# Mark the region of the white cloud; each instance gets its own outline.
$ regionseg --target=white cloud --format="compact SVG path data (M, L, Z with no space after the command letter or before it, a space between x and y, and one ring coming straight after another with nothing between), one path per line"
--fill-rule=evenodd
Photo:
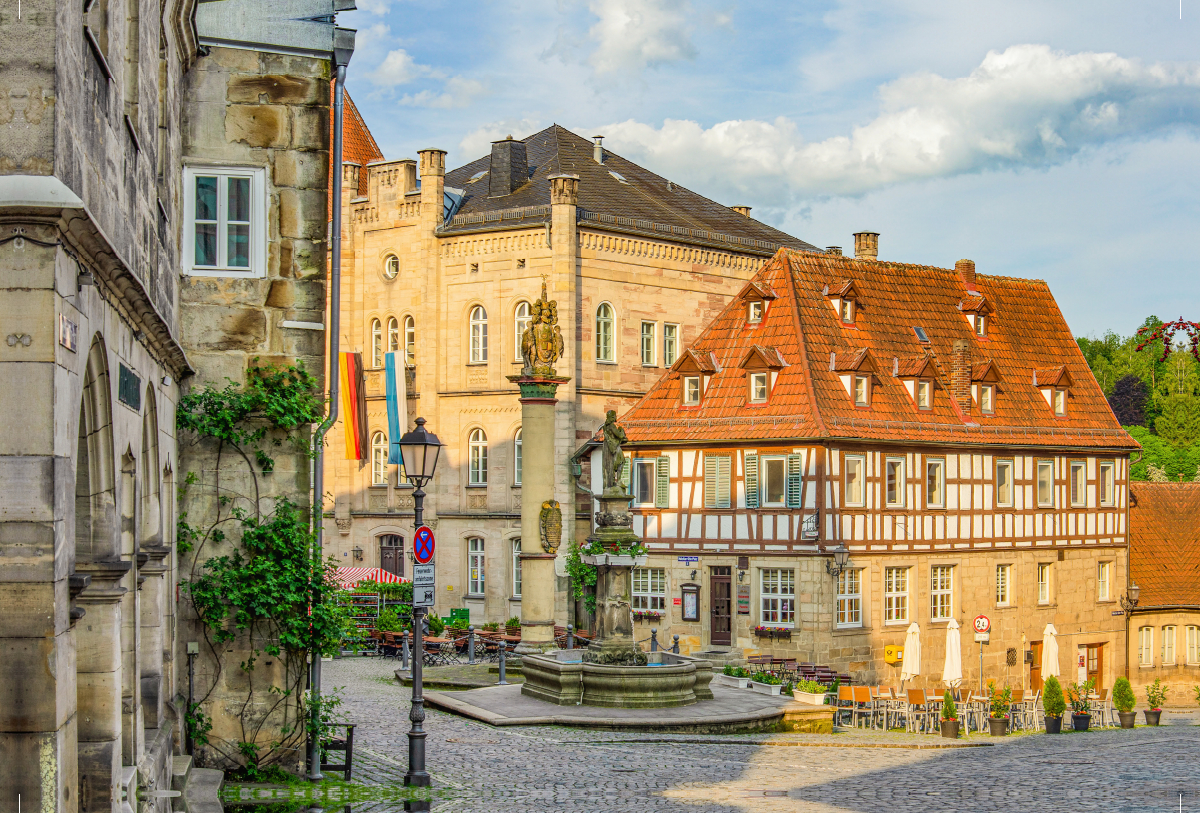
M686 0L591 0L588 7L599 18L588 34L598 45L589 60L598 73L635 72L654 65L694 58L697 52L691 41L688 20L692 5Z
M485 85L481 82L460 77L451 77L446 81L442 92L427 90L402 97L399 102L405 105L447 109L465 107L485 92Z
M692 120L667 120L658 128L631 120L601 128L614 148L681 180L716 188L725 193L753 192L761 204L780 204L796 196L859 194L904 182L994 169L1049 166L1063 162L1083 149L1125 137L1149 136L1180 124L1200 124L1200 64L1143 63L1110 53L1061 53L1042 45L1019 45L992 52L968 76L950 79L931 73L912 74L880 87L880 115L846 135L806 143L793 120L730 120L705 129Z
M394 49L388 53L382 62L369 75L370 80L376 85L382 87L392 87L410 83L416 79L431 75L434 71L428 66L419 64L403 49Z
M390 9L390 0L356 0L356 9L380 16L386 15Z
M489 153L491 143L511 135L515 138L522 139L544 128L543 124L537 120L510 118L484 125L465 136L459 144L459 149L465 160L468 161Z

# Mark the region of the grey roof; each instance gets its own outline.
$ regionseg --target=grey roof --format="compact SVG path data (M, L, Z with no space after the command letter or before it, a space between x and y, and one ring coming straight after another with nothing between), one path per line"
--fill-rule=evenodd
M549 222L550 215L550 176L565 173L579 176L578 218L601 228L634 233L648 233L690 243L701 243L757 253L772 253L780 246L807 251L820 251L814 246L684 188L606 149L604 165L595 163L592 142L556 124L525 139L530 180L510 194L489 198L489 178L485 173L472 183L472 177L489 170L490 154L446 173L445 186L464 190L464 199L441 233L459 233L527 223ZM626 180L625 184L610 173L616 172Z

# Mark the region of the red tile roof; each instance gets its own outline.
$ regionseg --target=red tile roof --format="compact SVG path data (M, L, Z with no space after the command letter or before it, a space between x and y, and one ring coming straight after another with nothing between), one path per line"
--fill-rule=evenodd
M714 356L721 370L711 378L699 406L681 410L681 386L677 368L669 372L621 419L632 443L819 438L907 439L915 441L1134 449L1139 447L1118 424L1044 281L977 275L976 285L994 309L987 337L977 337L958 306L968 293L956 270L781 249L749 284L708 326L689 349ZM983 415L976 404L966 413L951 403L952 346L961 339L967 342L972 373L1004 381L993 414ZM789 364L779 372L767 404L749 404L742 361L753 344L776 349ZM919 410L893 370L914 371L927 357L940 383L932 410ZM1033 383L1037 369L1057 380L1070 381L1068 415L1057 418ZM856 407L838 371L869 368L873 361L875 374L869 407ZM826 293L832 289L846 291L852 282L862 306L853 325L843 325ZM765 285L778 294L757 326L746 323L744 301ZM919 342L913 326L924 327L930 342Z
M384 160L384 156L348 93L344 91L343 132L343 161L356 163L363 167L364 171L360 173L357 196L365 196L367 192L368 175L365 168L368 163ZM333 116L331 108L330 119L330 166L332 171L333 161ZM332 213L332 195L334 186L331 182L327 203L329 207L328 211ZM332 109L334 88L332 82L330 88ZM331 170L330 178L334 177Z
M1200 483L1157 483L1137 482L1130 485L1129 535L1130 579L1140 587L1139 608L1175 606L1200 606Z

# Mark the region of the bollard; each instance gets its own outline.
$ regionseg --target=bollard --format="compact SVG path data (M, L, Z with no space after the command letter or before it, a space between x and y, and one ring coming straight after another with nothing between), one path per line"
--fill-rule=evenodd
M568 624L567 628L566 645L566 649L570 650L574 648L574 630L573 625Z
M503 640L500 640L499 659L499 676L498 685L507 685L506 674L506 656L507 642Z
M650 649L651 652L658 652L657 628L651 628Z
M410 651L409 646L409 637L410 633L406 632L401 634L401 669L406 671L409 667L409 655Z
M679 635L673 635L673 643L672 652L675 654L680 654Z
M468 630L469 663L472 666L476 663L475 658L475 629L473 625L469 625Z

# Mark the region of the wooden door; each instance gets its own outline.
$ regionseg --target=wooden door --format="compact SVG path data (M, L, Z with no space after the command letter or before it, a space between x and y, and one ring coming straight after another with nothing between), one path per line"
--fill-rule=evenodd
M389 535L380 536L380 568L389 573L399 576L404 576L403 539L400 535Z
M1042 641L1031 642L1030 647L1032 654L1033 662L1030 666L1030 690L1035 692L1041 689L1043 685L1043 680L1041 674L1041 666L1043 643Z
M1087 678L1093 681L1093 685L1096 692L1100 693L1103 689L1104 661L1104 644L1092 644L1087 646L1086 658L1087 670Z
M731 645L731 567L710 567L710 601L711 629L710 640L713 645Z

